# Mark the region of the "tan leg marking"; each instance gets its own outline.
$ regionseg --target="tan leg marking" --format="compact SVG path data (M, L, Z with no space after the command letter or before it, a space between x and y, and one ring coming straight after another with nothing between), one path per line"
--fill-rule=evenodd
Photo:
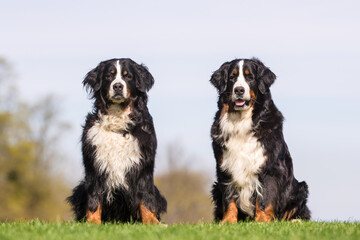
M258 222L267 222L267 223L276 219L275 218L273 207L271 204L266 207L265 210L262 210L259 208L258 201L256 201L256 208L255 221Z
M140 203L140 214L142 221L143 224L159 224L159 220L156 217L155 212L151 212L143 203Z
M286 211L282 219L283 221L288 220L290 220L293 215L295 214L296 210L296 208L293 209L289 211Z
M222 224L229 223L235 223L237 222L238 210L237 208L234 200L232 200L228 206L227 210L222 221Z
M91 212L90 210L87 210L86 217L86 222L89 223L101 224L101 216L102 210L100 204L99 204L95 212Z

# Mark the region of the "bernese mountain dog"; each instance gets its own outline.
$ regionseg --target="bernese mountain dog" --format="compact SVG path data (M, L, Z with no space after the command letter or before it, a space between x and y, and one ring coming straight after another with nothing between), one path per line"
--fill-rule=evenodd
M154 164L157 142L152 118L147 107L147 91L155 84L152 76L144 65L140 65L130 59L110 59L101 63L87 74L83 82L94 102L93 111L87 115L81 140L82 146L83 163L85 168L85 177L78 186L74 188L72 196L68 198L78 221L85 221L99 224L103 222L141 222L145 224L160 222L160 214L166 211L167 203L165 199L154 184L153 176Z
M223 64L212 76L210 82L217 88L219 96L218 107L211 130L212 144L216 162L216 169L217 181L213 184L212 195L215 206L214 214L215 220L224 223L234 223L240 220L254 220L260 222L269 222L273 220L291 220L310 219L310 212L307 206L308 188L306 182L299 182L294 178L292 160L282 132L283 116L273 102L269 88L276 79L276 75L259 60L254 58L252 59L237 59Z

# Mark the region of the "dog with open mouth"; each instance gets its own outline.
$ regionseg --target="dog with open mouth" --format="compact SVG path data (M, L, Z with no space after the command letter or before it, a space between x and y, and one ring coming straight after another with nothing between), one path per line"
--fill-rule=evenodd
M251 219L261 222L269 222L277 219L281 220L310 219L310 212L307 206L308 188L306 182L298 182L294 177L292 159L282 133L283 117L273 102L270 91L270 87L276 79L276 75L258 59L237 59L223 64L212 76L210 82L217 88L219 96L218 101L218 109L211 129L212 145L216 162L216 171L217 179L213 186L212 195L215 206L214 214L215 220L224 223L234 223L240 220Z

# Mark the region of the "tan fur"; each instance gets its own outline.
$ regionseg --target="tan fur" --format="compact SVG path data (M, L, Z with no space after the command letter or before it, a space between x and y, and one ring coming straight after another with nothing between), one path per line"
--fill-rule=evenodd
M140 214L142 221L143 224L159 224L159 220L156 218L155 214L156 213L151 211L142 203L140 203L140 207L139 208Z
M256 208L255 221L258 222L266 222L268 223L274 220L275 220L275 216L273 206L271 204L268 206L263 210L260 209L257 201L256 203Z
M102 210L100 204L99 204L95 212L91 212L90 210L87 210L86 217L86 221L89 223L101 224L101 218Z
M232 200L229 205L228 204L227 210L224 215L222 222L222 224L229 223L235 223L237 222L238 210L234 200Z

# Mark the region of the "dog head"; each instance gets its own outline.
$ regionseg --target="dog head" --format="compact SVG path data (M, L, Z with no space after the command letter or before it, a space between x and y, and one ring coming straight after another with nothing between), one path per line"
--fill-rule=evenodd
M97 102L101 102L105 105L114 104L126 104L133 98L140 95L146 95L146 92L154 85L154 80L152 76L144 65L140 65L130 59L111 59L100 63L97 67L90 71L86 76L83 82L84 87L87 89L91 98L95 98Z
M254 58L252 59L236 59L230 62L225 63L216 71L213 74L210 81L218 90L220 97L230 106L232 110L239 111L246 110L253 106L259 94L264 95L269 94L269 89L277 77L273 72L263 64L260 60Z

